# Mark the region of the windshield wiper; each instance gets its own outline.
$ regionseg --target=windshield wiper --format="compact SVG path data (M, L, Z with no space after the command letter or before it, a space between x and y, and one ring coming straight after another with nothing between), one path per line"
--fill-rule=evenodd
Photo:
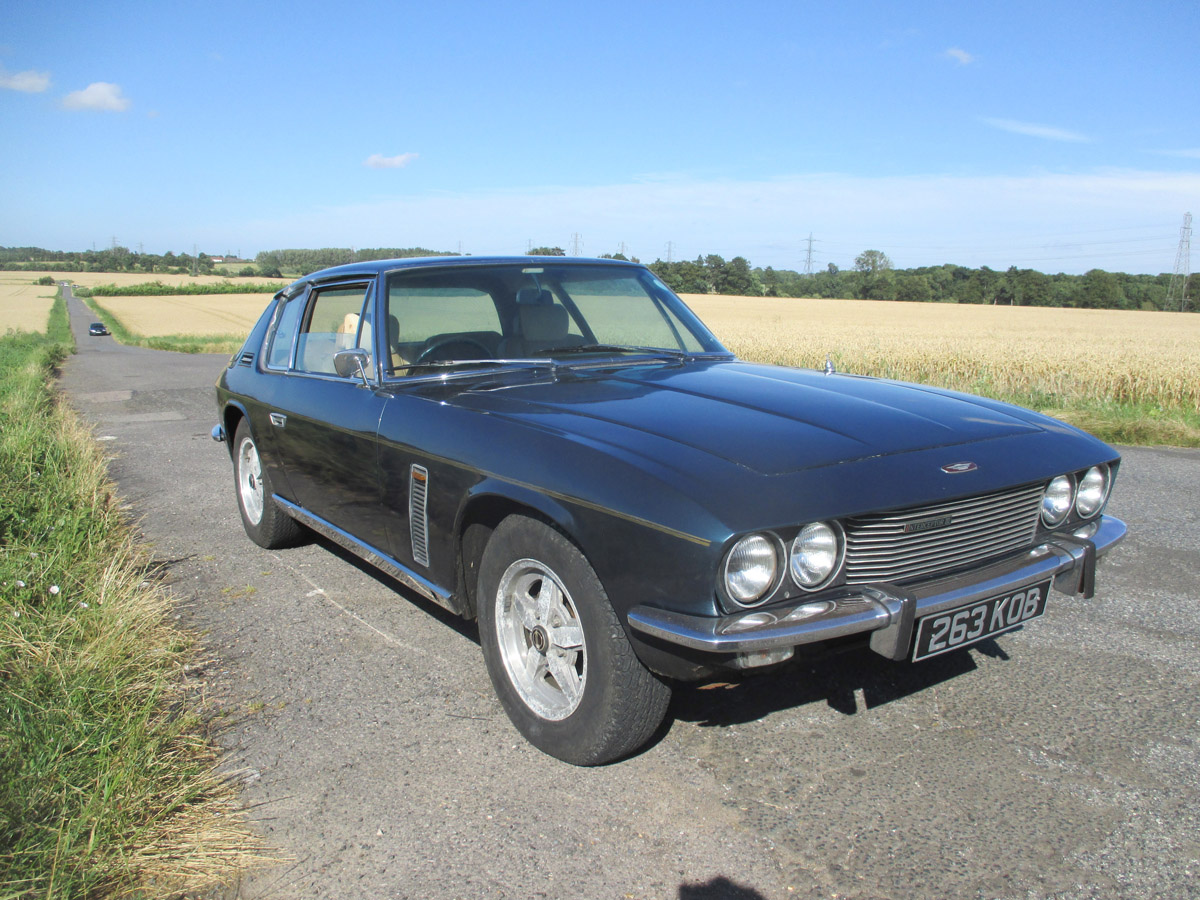
M643 354L658 357L664 357L674 360L684 360L690 358L691 354L681 350L665 348L628 345L602 344L584 344L550 348L538 352L552 356L611 353L632 354Z
M481 359L459 360L439 360L414 363L391 367L392 374L418 369L432 369L473 367L554 368L556 364L552 359L528 358L518 359Z

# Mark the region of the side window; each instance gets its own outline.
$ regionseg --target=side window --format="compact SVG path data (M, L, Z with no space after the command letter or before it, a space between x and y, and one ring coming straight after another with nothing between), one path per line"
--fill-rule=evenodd
M298 334L295 367L298 371L332 375L336 373L332 357L337 351L356 347L365 347L369 353L371 344L370 323L363 320L364 306L368 284L356 284L313 290Z
M291 359L291 352L301 313L305 305L302 294L284 302L281 312L277 312L278 318L271 342L266 365L272 368L287 369Z

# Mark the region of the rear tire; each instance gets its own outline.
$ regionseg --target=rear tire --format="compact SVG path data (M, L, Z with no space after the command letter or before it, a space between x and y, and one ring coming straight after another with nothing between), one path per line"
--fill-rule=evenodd
M599 765L622 757L642 747L662 722L670 697L670 689L639 662L597 576L581 553L563 534L542 521L515 515L503 520L489 539L480 564L478 598L481 647L495 691L511 721L529 742L548 754L575 765Z
M271 499L274 492L270 478L263 466L247 421L243 419L238 425L234 436L233 457L236 495L244 529L253 542L264 548L275 549L296 543L301 535L301 526Z

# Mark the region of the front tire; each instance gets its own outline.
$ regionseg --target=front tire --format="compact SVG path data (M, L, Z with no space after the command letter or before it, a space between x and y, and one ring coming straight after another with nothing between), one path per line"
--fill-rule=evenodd
M575 765L598 765L618 759L641 747L661 723L670 698L670 689L645 668L637 658L597 576L581 553L564 535L546 523L523 516L510 516L497 527L486 546L480 565L478 599L481 644L493 686L511 721L528 741L546 753Z
M243 419L236 428L233 449L233 462L237 500L245 532L256 544L269 550L294 544L300 537L302 527L272 500L273 490L269 475L264 468L247 421Z

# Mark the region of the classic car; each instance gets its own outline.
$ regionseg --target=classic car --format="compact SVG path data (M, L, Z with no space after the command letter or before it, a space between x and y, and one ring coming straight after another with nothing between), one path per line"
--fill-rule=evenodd
M109 331L103 322L94 322L89 325L88 332L90 336L104 336L109 334Z
M1092 597L1097 559L1125 536L1125 524L1103 513L1120 463L1115 450L1074 427L1012 405L935 388L834 372L753 364L737 359L649 269L611 260L446 257L351 264L306 275L277 294L218 380L216 440L228 442L241 521L252 540L268 549L294 543L310 529L362 557L419 595L478 622L482 653L497 696L516 728L540 750L577 765L605 764L642 748L665 717L671 684L774 666L805 655L865 645L886 659L917 662L1015 630L1044 614L1052 588L1067 595Z

